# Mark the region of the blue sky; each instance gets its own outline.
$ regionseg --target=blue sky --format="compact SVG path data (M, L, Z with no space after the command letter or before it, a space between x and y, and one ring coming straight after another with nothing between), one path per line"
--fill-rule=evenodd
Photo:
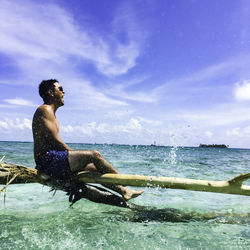
M246 0L207 0L203 1L187 0L183 1L165 0L130 0L126 1L110 0L103 1L91 0L56 0L40 1L14 0L10 1L0 0L0 140L17 140L32 141L31 122L36 107L43 103L37 92L38 84L44 79L57 78L65 90L65 106L57 111L62 137L66 142L145 144L155 143L162 145L197 146L201 143L223 143L233 147L250 148L250 2Z

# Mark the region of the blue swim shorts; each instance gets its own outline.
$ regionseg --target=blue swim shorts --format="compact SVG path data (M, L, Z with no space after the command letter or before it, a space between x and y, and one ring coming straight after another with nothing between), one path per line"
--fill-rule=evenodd
M72 173L69 165L68 158L68 150L62 151L50 150L52 151L49 151L42 157L36 162L36 169L54 178L62 180L63 179L69 179Z

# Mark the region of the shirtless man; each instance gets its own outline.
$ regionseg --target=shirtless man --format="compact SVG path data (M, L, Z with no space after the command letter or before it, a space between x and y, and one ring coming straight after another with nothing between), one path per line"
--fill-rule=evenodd
M64 101L63 98L65 93L62 87L56 79L52 79L50 80L42 81L39 86L39 93L45 103L38 107L34 115L32 124L34 143L34 156L36 164L36 168L40 171L57 179L64 179L69 177L72 172L86 171L102 173L111 173L118 174L118 171L107 161L103 157L98 151L92 150L73 150L66 144L62 140L59 133L59 124L55 114L58 108L64 105ZM128 200L136 197L143 193L143 190L131 190L119 185L106 185L106 186L122 195L125 200Z

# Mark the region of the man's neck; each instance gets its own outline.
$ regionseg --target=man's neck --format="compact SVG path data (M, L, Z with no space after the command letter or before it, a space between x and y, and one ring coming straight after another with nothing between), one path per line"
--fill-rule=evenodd
M50 102L46 102L48 101L44 102L44 105L47 105L51 107L54 113L55 115L55 113L59 107L59 106L54 103Z

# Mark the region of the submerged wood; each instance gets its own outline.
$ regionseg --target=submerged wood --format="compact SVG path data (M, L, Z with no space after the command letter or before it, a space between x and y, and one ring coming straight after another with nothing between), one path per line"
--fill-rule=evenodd
M5 186L0 190L0 194L8 185L12 184L39 183L50 187L54 190L60 190L65 191L69 195L69 199L72 203L72 204L82 198L85 198L89 200L94 202L101 203L123 207L128 207L126 208L133 206L128 203L121 197L110 192L105 189L87 184L82 182L81 183L77 181L77 176L72 176L73 180L69 181L58 181L40 172L35 169L20 165L3 162L0 162L0 184Z
M105 175L92 174L85 172L80 172L78 175L78 179L83 182L92 183L108 184L108 183L124 185L130 186L145 187L156 187L176 189L180 189L196 191L213 192L217 193L221 193L250 196L250 186L242 185L243 182L250 178L250 173L244 174L239 175L232 179L227 181L219 181L201 180L189 179L185 178L163 177L146 176L138 175L114 174L103 174Z

